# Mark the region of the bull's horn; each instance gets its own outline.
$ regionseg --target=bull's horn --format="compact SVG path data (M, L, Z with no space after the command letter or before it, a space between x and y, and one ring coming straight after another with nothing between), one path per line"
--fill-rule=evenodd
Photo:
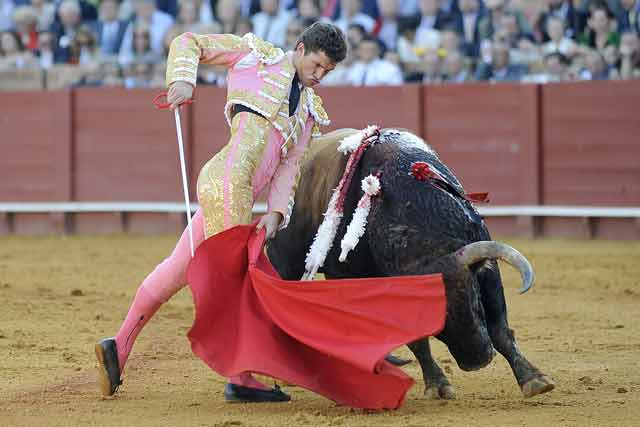
M457 251L455 255L457 260L463 265L468 267L478 262L488 259L500 259L510 264L520 272L522 278L523 284L520 290L521 294L527 292L533 285L535 278L532 266L526 258L518 251L512 247L503 243L492 241L479 241L467 245Z

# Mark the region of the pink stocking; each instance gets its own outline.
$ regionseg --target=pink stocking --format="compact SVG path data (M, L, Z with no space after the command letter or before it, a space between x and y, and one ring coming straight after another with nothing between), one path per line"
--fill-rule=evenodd
M125 319L115 338L118 352L120 370L123 372L126 362L138 335L145 325L163 303L167 301L175 294L186 285L186 269L191 257L188 227L183 233L171 255L156 267L146 278L139 287ZM192 220L194 247L198 247L204 239L203 216L199 208Z

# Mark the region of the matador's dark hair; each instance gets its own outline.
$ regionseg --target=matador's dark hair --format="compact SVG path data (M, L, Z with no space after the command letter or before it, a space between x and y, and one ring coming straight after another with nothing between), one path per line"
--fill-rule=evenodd
M346 41L343 33L338 27L332 24L323 22L317 22L305 29L298 40L298 43L302 42L305 47L305 54L321 51L325 53L333 62L338 63L342 61L346 57L347 47Z

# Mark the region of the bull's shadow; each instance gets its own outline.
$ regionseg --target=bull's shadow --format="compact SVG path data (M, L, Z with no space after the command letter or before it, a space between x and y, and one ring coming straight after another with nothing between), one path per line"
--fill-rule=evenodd
M347 194L343 219L321 272L328 278L373 277L443 273L447 299L447 315L444 329L436 338L444 342L461 369L468 371L480 369L490 363L496 350L506 358L524 395L529 397L553 390L554 383L526 359L517 346L513 331L508 326L506 305L497 259L503 259L519 269L524 279L523 292L533 283L533 273L527 260L511 247L492 241L483 219L470 202L463 197L464 190L458 180L424 141L409 132L385 128L381 133L378 143L365 152ZM289 225L268 244L268 256L283 279L299 280L305 272L305 257L321 222L333 189L338 185L348 157L337 151L339 140L356 132L350 128L330 133L314 142L304 163ZM362 192L360 183L365 176L379 173L383 191L373 199L365 234L345 262L339 262L340 244ZM454 389L431 355L429 341L425 339L408 345L422 366L426 395L436 398L454 398ZM414 162L426 162L437 170L448 182L445 186L417 180L409 173Z

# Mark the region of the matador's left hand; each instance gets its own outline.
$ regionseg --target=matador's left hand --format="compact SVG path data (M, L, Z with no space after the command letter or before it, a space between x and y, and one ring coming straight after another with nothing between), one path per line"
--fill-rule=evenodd
M266 230L266 239L269 240L274 237L279 226L282 222L284 218L282 214L278 212L270 212L262 217L256 227L256 231L258 232L264 227Z

